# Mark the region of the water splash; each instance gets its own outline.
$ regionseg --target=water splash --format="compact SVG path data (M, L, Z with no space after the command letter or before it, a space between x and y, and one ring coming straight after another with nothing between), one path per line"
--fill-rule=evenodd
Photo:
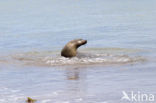
M60 54L56 51L57 52L52 51L48 51L38 52L35 51L23 53L19 53L8 56L7 55L7 59L4 59L5 58L4 56L2 61L1 59L1 61L9 63L18 64L30 65L43 66L55 66L72 65L86 65L101 64L105 65L114 64L120 64L133 63L138 62L145 61L145 58L144 58L140 56L130 55L132 54L136 54L140 51L136 50L130 49L112 48L108 49L110 48L94 49L96 48L92 49L91 48L89 49L81 50L81 52L75 57L71 58L67 58L60 56Z
M79 56L71 58L59 57L54 58L52 57L46 57L42 60L48 65L53 65L51 66L58 65L83 65L98 64L118 64L133 63L135 62L145 60L141 57L131 57L127 55L119 55L103 54L98 54L94 55L86 55L83 57L79 57Z

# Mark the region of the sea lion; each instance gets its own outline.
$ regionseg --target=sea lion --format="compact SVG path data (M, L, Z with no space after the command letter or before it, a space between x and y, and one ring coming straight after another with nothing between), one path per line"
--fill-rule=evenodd
M82 45L86 44L87 42L87 40L80 39L76 39L74 40L73 40L67 43L64 47L61 52L61 56L68 57L70 58L76 56L77 52L77 48L78 48Z

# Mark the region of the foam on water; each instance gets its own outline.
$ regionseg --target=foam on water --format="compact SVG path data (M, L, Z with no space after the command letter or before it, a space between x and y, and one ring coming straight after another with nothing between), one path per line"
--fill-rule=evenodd
M8 56L7 59L4 59L5 58L4 56L2 62L6 61L11 63L18 64L30 65L45 66L53 66L70 65L85 65L102 64L106 65L113 64L120 64L131 63L143 61L145 60L143 57L139 56L129 55L132 53L137 53L136 50L131 50L129 51L125 49L121 49L113 48L115 49L109 48L111 49L106 48L108 49L93 49L81 50L81 52L75 57L71 58L67 58L60 56L61 55L57 53L59 52L43 51L45 52L33 52L19 53Z
M84 97L79 96L77 97L71 97L67 95L65 91L64 92L62 91L56 91L46 94L41 94L33 96L30 97L37 100L37 103L81 103L87 101L84 99L89 98L95 98L95 94L94 96L87 95ZM12 89L6 88L2 88L0 87L1 88L0 92L1 90L0 97L0 103L25 103L27 98L28 97L24 94L21 94L20 91L15 91L17 92L12 91Z
M52 58L54 57L47 57L42 61L45 61L46 64L51 65L68 65L83 64L87 64L85 65L90 64L117 64L130 63L139 61L143 59L144 58L138 57L130 57L127 55L119 55L103 54L98 54L94 55L88 56L87 55L83 57L66 58L62 57Z

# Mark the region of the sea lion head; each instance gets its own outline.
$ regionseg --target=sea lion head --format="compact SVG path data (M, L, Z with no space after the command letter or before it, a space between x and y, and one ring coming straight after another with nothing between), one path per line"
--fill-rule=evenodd
M87 43L87 40L79 39L74 40L73 41L75 44L76 48L81 47L79 46L83 45Z
M87 42L87 40L80 39L76 39L74 40L73 40L67 43L64 47L61 52L61 56L68 57L72 57L76 56L77 52L77 48L78 48L82 45L86 44Z

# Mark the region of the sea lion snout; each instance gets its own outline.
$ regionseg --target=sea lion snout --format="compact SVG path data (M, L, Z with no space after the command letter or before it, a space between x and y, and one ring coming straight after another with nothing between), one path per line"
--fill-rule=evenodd
M83 45L87 43L87 40L83 40Z
M78 38L77 44L77 48L82 45L86 44L87 42L87 40L79 39Z
M68 57L72 57L76 56L77 52L77 48L78 48L82 45L86 44L87 42L87 40L80 39L76 39L74 40L73 40L67 43L64 47L61 52L61 56Z

